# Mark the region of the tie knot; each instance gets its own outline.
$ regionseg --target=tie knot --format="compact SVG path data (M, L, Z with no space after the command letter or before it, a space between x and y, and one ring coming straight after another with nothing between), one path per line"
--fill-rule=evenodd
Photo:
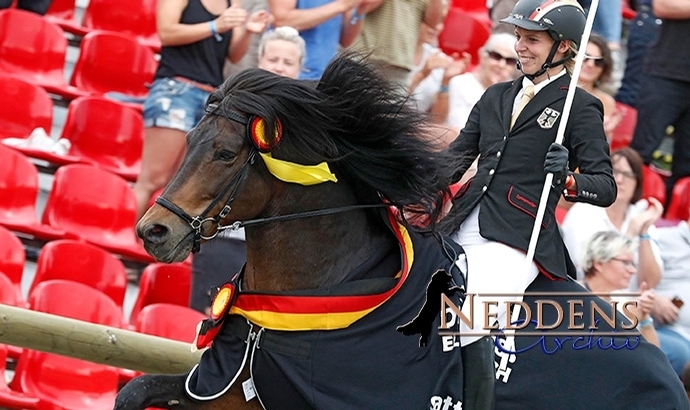
M531 99L534 95L534 87L533 85L529 85L525 87L524 93L523 96Z

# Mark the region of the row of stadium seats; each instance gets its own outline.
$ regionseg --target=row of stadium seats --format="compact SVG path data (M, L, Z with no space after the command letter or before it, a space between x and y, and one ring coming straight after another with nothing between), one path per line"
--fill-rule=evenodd
M40 251L36 264L36 271L28 291L28 300L38 284L50 280L69 280L81 283L101 291L113 301L124 316L124 304L127 287L127 276L124 264L112 254L104 249L86 242L68 239L49 241ZM139 282L139 291L129 315L129 324L134 326L143 308L153 303L167 303L182 306L188 306L191 289L191 266L187 263L166 264L160 263L151 263L144 269ZM9 230L0 226L0 271L9 282L10 286L3 286L3 295L0 300L15 306L22 306L26 305L21 289L21 285L25 261L25 252L21 240Z
M7 138L15 138L16 148L27 156L49 162L55 166L77 163L87 163L115 173L131 182L135 181L140 170L144 128L142 116L136 109L99 96L78 97L68 105L66 119L60 136L71 144L66 154L52 152L50 148L54 142L50 137L44 134L42 140L29 139L30 134L37 128L43 129L48 135L51 131L54 109L53 101L42 88L20 79L0 74L0 101L8 102L0 114L0 140Z
M157 0L90 0L86 8L82 19L78 22L77 17L75 0L53 0L44 18L61 27L65 31L78 36L83 36L94 30L105 30L125 33L136 37L140 43L149 47L156 52L160 50L160 41L156 32L156 8Z
M115 396L123 380L134 373L109 366L28 349L21 349L17 356L12 381L8 384L4 376L0 384L0 408L34 409L38 410L77 409L104 410L113 408ZM41 282L32 290L27 308L37 311L118 328L128 329L122 317L121 310L112 299L99 290L84 284L69 280L54 279ZM143 307L137 318L134 331L191 343L194 337L195 325L204 318L202 314L187 307L165 303L156 303ZM5 373L10 346L0 345L0 372ZM9 280L0 272L0 290L4 289Z
M10 229L33 237L40 241L46 241L60 239L75 239L90 242L124 258L144 263L154 262L153 258L146 253L139 241L135 236L133 228L136 214L136 200L131 186L126 180L108 171L86 164L73 164L62 167L55 173L53 184L41 220L38 219L37 202L39 190L37 168L27 157L10 147L0 146L0 224Z
M28 82L42 87L48 92L68 101L80 96L95 95L102 95L108 92L117 92L136 97L144 97L147 93L146 85L152 81L157 66L156 55L150 48L142 45L130 34L99 30L93 30L84 37L80 45L79 56L68 84L64 68L67 56L68 42L60 28L37 14L14 9L0 10L0 67L0 73L20 78Z

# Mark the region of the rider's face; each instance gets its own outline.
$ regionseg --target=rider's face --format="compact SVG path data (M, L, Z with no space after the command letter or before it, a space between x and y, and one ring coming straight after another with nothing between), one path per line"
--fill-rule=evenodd
M527 30L516 26L515 33L516 37L515 48L521 64L523 73L528 74L534 74L543 66L547 59L553 45L554 41L546 31L539 31ZM561 41L558 50L552 61L557 61L564 56L571 42L567 41Z

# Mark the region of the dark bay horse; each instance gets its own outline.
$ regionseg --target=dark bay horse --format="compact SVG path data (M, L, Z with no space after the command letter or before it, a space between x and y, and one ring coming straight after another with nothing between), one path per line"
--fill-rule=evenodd
M439 337L408 337L396 331L396 326L411 322L425 307L439 326L434 303L425 304L425 290L436 282L461 306L464 278L454 263L463 250L431 230L441 211L450 176L445 155L424 132L424 119L405 103L405 97L364 60L349 54L335 58L318 83L293 80L255 69L237 74L210 96L206 114L187 137L187 153L177 174L136 226L148 252L163 263L181 261L219 230L244 226L247 246L246 264L241 273L228 272L229 286L221 288L203 332L213 342L196 368L183 375L146 375L133 380L118 395L116 410L135 410L150 406L185 409L214 409L463 408L463 365L459 345ZM417 232L407 220L426 220L428 232ZM417 333L428 334L432 323Z

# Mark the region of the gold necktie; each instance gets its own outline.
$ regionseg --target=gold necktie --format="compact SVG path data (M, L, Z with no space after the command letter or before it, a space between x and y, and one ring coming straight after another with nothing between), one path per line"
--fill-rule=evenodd
M515 111L511 117L511 124L510 128L512 129L513 125L514 125L516 120L521 112L528 103L534 96L534 85L528 85L525 89L520 101Z

